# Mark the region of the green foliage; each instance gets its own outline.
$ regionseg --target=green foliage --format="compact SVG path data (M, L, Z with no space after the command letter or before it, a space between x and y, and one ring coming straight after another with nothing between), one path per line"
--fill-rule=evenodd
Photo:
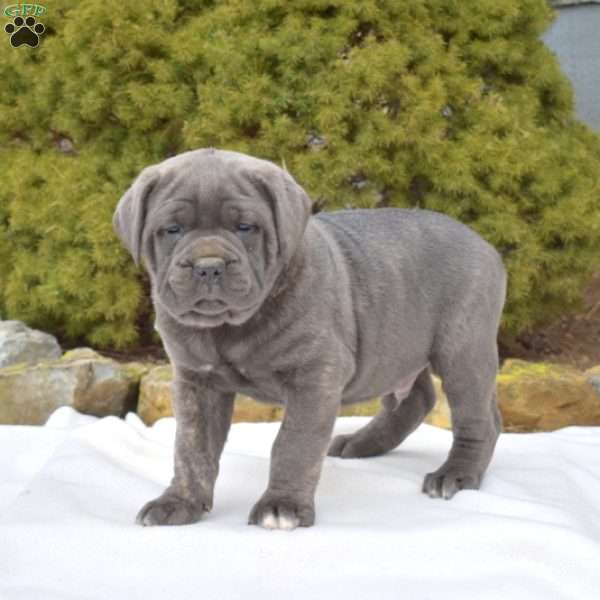
M189 148L211 146L240 150L284 164L324 210L342 207L417 206L445 212L474 227L503 253L510 275L504 330L514 332L571 306L579 298L582 283L600 254L600 219L598 169L600 140L572 119L572 92L556 61L538 38L553 17L544 0L413 0L299 0L287 3L276 0L149 0L141 4L112 0L54 1L44 19L47 30L38 49L22 48L4 52L0 73L4 84L0 100L0 155L5 169L0 195L0 311L73 338L84 337L97 345L125 346L136 341L136 324L144 305L141 280L111 231L111 213L120 195L143 166ZM65 155L70 139L76 152Z
M113 343L122 346L136 338L135 320L141 305L141 290L131 261L115 243L111 220L115 197L120 194L113 182L107 182L100 159L82 153L77 161L49 151L32 157L31 149L20 148L12 150L9 170L4 175L0 206L7 206L10 219L0 250L3 264L9 264L8 277L3 282L3 293L9 314L41 327L60 332L67 338L86 338L100 346Z

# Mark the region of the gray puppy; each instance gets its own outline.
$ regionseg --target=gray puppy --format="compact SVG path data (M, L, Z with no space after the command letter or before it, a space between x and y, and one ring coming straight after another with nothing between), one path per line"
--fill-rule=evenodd
M174 369L174 408L176 427L174 478L164 493L141 508L137 521L144 525L175 525L195 522L212 507L214 486L237 392L286 407L283 422L273 446L268 487L250 513L249 523L269 528L292 528L315 523L314 495L325 455L348 458L380 455L395 448L420 424L435 402L430 370L440 375L452 410L453 442L448 459L438 470L425 476L422 490L431 497L451 498L460 489L478 489L502 427L494 390L498 361L496 337L505 296L506 276L499 254L473 231L442 214L421 210L388 209L343 211L310 216L310 198L291 176L272 163L234 152L204 149L184 153L145 169L121 199L114 215L114 229L137 262L142 261L150 276L158 330ZM340 404L363 401L381 395L382 411L356 433L330 439Z

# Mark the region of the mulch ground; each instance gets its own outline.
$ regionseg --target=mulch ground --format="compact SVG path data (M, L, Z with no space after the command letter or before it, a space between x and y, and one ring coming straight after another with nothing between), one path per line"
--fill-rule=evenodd
M571 315L562 317L554 322L521 335L512 343L501 347L502 358L521 358L527 360L552 362L571 365L580 369L586 369L596 365L600 365L600 270L594 276L586 288L584 295L584 300L582 309Z

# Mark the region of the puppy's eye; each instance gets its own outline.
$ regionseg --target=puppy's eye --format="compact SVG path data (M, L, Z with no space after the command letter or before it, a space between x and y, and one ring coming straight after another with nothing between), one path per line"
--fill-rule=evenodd
M237 226L237 231L242 232L249 232L254 230L255 226L251 224L247 223L239 223Z
M171 225L167 227L166 227L164 231L168 234L171 235L176 235L182 233L182 227L178 225Z

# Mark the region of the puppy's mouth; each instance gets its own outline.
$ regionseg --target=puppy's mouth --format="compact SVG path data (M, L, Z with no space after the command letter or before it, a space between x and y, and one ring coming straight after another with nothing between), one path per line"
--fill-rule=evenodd
M228 305L223 301L219 299L201 299L195 303L193 308L188 312L199 314L203 316L210 316L222 314L228 310Z

